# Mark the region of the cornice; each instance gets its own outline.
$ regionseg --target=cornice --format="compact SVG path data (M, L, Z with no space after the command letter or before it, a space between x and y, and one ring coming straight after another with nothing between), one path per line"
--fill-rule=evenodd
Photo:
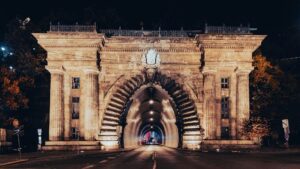
M198 53L200 52L199 48L195 48L197 47L193 48L169 48L165 49L161 48L155 48L157 52L162 52L160 53L169 52L174 52L191 53ZM101 49L101 52L145 52L150 49L148 48L114 48L116 47L112 48L105 48L105 47Z

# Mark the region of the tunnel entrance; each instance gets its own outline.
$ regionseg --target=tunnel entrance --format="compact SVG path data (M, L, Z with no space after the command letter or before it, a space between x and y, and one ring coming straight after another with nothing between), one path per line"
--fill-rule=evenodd
M135 147L140 145L153 144L160 144L165 145L171 147L178 147L179 143L179 136L178 129L182 126L176 125L178 113L172 106L172 101L169 96L167 92L162 89L159 85L154 85L148 84L140 88L132 97L132 102L129 108L126 117L122 120L126 120L126 122L122 122L124 129L123 137L124 147Z
M109 147L116 147L129 148L147 144L161 144L170 147L182 147L195 146L200 143L200 122L198 117L196 105L182 85L171 78L158 72L154 72L149 76L147 71L142 73L127 80L117 88L115 90L105 111L101 128L100 136L100 140L103 145Z

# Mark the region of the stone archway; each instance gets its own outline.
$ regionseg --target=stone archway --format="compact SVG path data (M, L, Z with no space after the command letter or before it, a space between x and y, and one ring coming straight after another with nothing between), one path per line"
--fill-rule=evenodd
M186 147L191 148L197 146L200 142L200 121L198 117L197 110L196 106L194 102L190 97L188 92L184 90L183 85L178 83L172 78L165 75L160 72L155 72L151 78L147 75L146 71L143 72L127 80L121 85L116 89L106 107L103 117L102 121L102 125L100 131L99 139L104 146L111 148L119 148L121 130L120 129L120 121L122 117L126 116L131 98L137 90L141 88L141 87L150 83L161 86L162 89L166 91L170 97L175 109L176 113L176 118L179 132L182 143L181 147Z

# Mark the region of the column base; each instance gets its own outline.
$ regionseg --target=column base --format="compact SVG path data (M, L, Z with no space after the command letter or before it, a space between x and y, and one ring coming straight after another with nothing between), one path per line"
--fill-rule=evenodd
M202 146L202 150L213 151L226 151L230 150L232 151L249 150L257 149L260 147L251 140L203 140Z
M8 152L11 151L12 147L12 142L2 141L0 141L0 154L4 152Z
M42 150L62 150L101 150L101 147L99 141L46 141L45 146L42 147Z

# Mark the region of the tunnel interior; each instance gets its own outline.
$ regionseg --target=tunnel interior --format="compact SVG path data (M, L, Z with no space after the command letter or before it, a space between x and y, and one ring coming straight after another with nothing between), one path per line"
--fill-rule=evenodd
M143 145L154 144L163 145L176 148L179 144L179 140L178 128L176 124L176 109L174 109L174 104L167 92L158 85L148 85L150 84L142 86L139 90L137 90L131 98L131 101L126 113L126 117L124 119L125 123L122 135L123 147L127 148L140 146Z

